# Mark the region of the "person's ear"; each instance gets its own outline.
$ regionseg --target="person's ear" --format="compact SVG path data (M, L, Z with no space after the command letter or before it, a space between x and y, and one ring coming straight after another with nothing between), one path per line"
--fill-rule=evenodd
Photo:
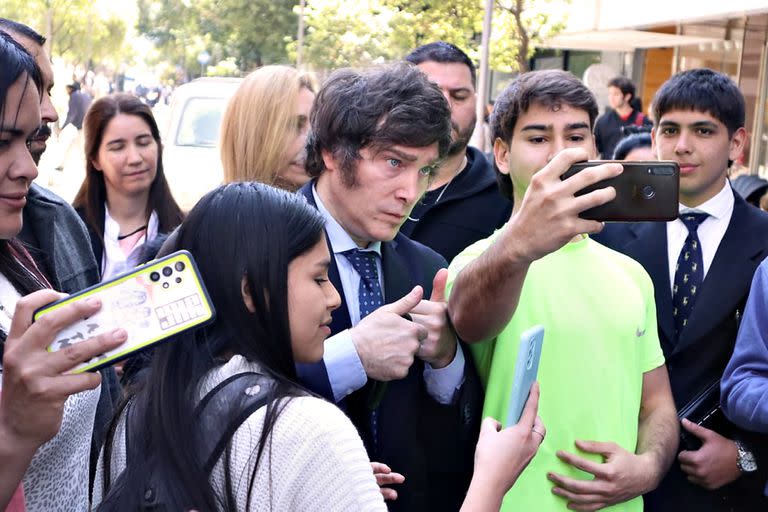
M248 283L247 276L244 275L241 281L241 293L246 309L251 313L255 313L256 308L251 294L250 287Z
M493 151L496 165L502 174L509 175L509 163L508 159L509 153L509 145L500 138L497 137L494 142Z
M91 160L91 163L94 169L99 172L103 172L103 168L102 167L99 163L98 158L95 158Z
M731 137L730 141L729 150L729 160L738 161L742 155L747 138L747 133L744 127L740 127L735 131Z
M325 149L321 150L321 154L325 168L329 171L336 171L339 167L338 162L336 158L331 151Z

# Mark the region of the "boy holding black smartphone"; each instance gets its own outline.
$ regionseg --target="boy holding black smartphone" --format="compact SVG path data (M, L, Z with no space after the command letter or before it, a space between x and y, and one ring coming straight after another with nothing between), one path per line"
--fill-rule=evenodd
M749 205L732 189L727 178L731 163L740 156L746 139L744 99L736 84L726 75L707 69L697 69L679 73L662 85L653 101L656 126L652 134L654 151L659 159L677 161L680 166L680 218L666 223L640 223L610 226L597 238L603 243L630 256L642 264L654 282L659 336L668 366L676 406L681 410L698 398L710 387L717 394L717 385L732 352L739 324L755 270L768 253L768 215ZM688 441L681 445L677 460L657 490L646 498L646 509L654 512L688 510L705 511L743 511L768 510L768 502L763 495L768 458L758 451L768 446L768 437L749 433L722 419L717 421L719 414L699 425L700 417L682 418L681 426Z
M596 157L592 129L598 112L594 96L579 80L567 72L550 70L522 74L496 100L492 122L495 162L502 191L515 197L511 220L492 236L467 248L450 264L450 315L458 335L470 344L487 392L483 414L506 419L520 334L534 324L543 324L546 333L539 368L541 387L540 415L549 429L538 454L505 498L503 510L559 511L568 509L591 510L617 505L613 510L640 511L644 507L640 495L656 487L671 463L678 435L676 416L663 356L657 337L652 285L647 273L636 262L591 240L586 234L600 232L603 223L579 218L580 212L612 200L616 192L611 188L601 189L576 197L576 193L589 185L622 173L621 164L606 164L592 167L561 181L561 177L573 163Z

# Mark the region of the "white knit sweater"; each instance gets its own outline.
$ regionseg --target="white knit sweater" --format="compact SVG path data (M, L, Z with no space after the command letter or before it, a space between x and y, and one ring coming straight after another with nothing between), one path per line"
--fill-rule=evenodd
M266 408L257 409L237 430L232 439L230 477L237 496L238 510L265 511L385 511L386 507L375 480L362 442L353 424L336 406L318 398L303 397L290 400L277 419L269 442L264 451L254 480L250 506L246 508L249 481L255 464L257 444L262 430ZM250 371L258 371L258 366L248 363L242 356L235 356L226 363L210 373L201 387L201 397L221 381L235 374ZM112 451L111 482L115 480L126 464L123 417L115 436L117 441ZM224 496L224 470L222 457L213 469L212 480L215 491ZM94 488L94 506L101 502L102 496L103 461L100 456Z

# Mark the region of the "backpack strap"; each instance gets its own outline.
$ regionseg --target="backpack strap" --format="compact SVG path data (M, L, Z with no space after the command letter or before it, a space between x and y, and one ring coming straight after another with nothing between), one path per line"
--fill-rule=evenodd
M231 376L220 383L215 387L202 399L195 412L199 430L208 434L200 440L202 444L202 458L205 462L203 467L206 473L210 473L234 434L239 428L255 411L264 406L270 393L276 385L274 379L265 375L253 372L248 372ZM221 421L229 418L229 423L222 429ZM217 437L214 433L220 433Z
M210 473L234 434L253 412L266 405L268 397L276 385L276 381L271 377L254 372L247 372L231 376L220 383L205 395L195 410L197 428L206 434L200 440L202 444L201 460L205 461L203 467L206 474ZM158 479L156 474L150 474L142 500L142 511L166 511L165 498L167 493L162 479ZM125 437L126 453L130 453L129 449L129 425L131 425L131 409L129 403L126 409ZM230 422L222 428L222 420ZM128 461L128 463L134 463L139 461Z

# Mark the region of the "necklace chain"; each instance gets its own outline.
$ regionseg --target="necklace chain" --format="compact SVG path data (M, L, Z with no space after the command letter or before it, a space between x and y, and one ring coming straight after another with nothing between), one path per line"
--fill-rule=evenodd
M440 201L444 194L458 174L465 168L468 163L466 155L465 155L460 164L454 172L449 180L442 188L438 196L432 205L433 206L437 205ZM407 219L413 222L419 222L422 218L414 218L410 216Z

